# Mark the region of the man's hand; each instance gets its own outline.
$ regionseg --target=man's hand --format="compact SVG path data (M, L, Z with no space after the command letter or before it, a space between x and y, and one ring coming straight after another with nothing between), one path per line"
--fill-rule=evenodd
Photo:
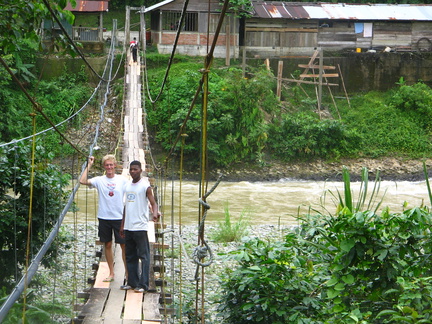
M157 215L153 215L153 220L154 222L158 222L158 221L161 216L161 212L159 211L158 210Z

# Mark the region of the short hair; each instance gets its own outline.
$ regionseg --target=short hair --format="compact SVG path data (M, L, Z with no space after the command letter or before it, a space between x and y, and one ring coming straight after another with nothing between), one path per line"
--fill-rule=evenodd
M137 160L135 160L130 163L130 167L134 165L137 165L141 170L142 166L141 168L141 162Z
M105 163L105 162L109 160L113 161L114 164L118 164L117 163L116 159L114 155L109 154L107 155L106 155L103 157L101 163L103 167Z

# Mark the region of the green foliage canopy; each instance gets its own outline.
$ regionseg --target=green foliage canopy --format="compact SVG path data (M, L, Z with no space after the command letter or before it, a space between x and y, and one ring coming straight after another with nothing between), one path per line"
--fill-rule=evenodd
M0 248L2 252L0 256L0 261L2 265L0 269L0 286L9 287L13 286L16 272L20 274L25 263L30 195L31 185L30 181L31 165L31 145L20 143L0 148L0 171L2 175L0 179ZM55 223L66 200L66 192L64 188L69 184L70 176L61 172L52 162L53 154L48 152L41 145L37 144L36 149L37 154L36 158L35 175L33 187L33 198L31 232L31 245L30 257L38 250ZM50 262L48 253L44 262L47 266Z
M302 224L283 239L267 242L257 239L250 240L239 250L232 252L230 258L236 260L236 267L228 269L221 280L223 289L219 309L225 323L291 323L295 324L308 323L428 323L432 321L430 309L432 286L431 233L432 215L428 209L423 207L412 208L401 213L392 213L386 208L379 214L369 209L361 210L347 207L342 201L335 215L316 214L302 217Z
M323 118L316 113L316 102L309 97L304 99L304 93L294 86L283 92L282 101L277 100L274 94L275 80L272 73L263 68L257 68L246 78L242 77L242 71L235 68L215 69L210 73L208 115L208 154L211 165L218 166L228 166L243 162L266 163L267 159L277 159L283 161L367 157L396 156L414 158L430 156L432 151L430 136L432 124L431 111L432 103L432 91L426 84L418 83L410 86L402 84L385 93L377 92L353 95L349 106L345 101L339 103L337 112L332 104L324 101L323 105L328 107L330 116ZM156 139L165 149L169 150L187 114L198 83L201 77L199 64L179 62L172 67L170 79L164 95L148 112L148 123L156 134ZM185 149L187 160L198 163L201 135L201 114L198 106L193 111L187 123ZM162 71L151 73L150 89L154 91L159 88L159 82L162 78ZM161 57L156 56L158 65ZM306 89L313 93L315 89ZM331 116L340 116L339 120Z
M39 38L38 31L41 25L42 19L51 19L50 13L43 2L35 0L1 0L0 5L0 55L19 52L21 48L20 41L24 39L30 40L39 44ZM53 1L49 0L50 5L59 16L66 19L72 24L74 16L68 11L62 9L66 7L68 0L59 0ZM71 3L75 5L75 1L72 0Z
M278 106L278 102L271 90L271 85L275 83L270 73L263 70L258 70L252 78L243 78L239 69L230 69L222 74L218 70L210 74L208 114L208 153L210 161L223 166L243 160L259 160L267 140L267 134L266 115L270 115ZM179 64L171 69L173 74L167 87L165 97L155 105L153 109L148 111L148 121L157 134L157 138L166 150L170 148L188 112L200 76L197 65L196 72L191 70L191 66L186 66ZM185 153L195 157L200 148L201 130L201 112L199 107L195 107L189 119L186 132L188 136L186 142ZM152 84L152 88L156 85Z

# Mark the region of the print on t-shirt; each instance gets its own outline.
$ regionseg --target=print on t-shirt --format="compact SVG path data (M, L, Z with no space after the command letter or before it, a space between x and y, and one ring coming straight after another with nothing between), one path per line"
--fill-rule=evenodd
M108 190L108 194L110 197L114 196L114 192L116 185L115 183L109 183L107 184Z
M136 198L136 196L135 192L131 192L127 193L127 200L130 202L134 202Z

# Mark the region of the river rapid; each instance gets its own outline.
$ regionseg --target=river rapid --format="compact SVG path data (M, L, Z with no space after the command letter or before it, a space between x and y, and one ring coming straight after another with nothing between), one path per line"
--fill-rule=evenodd
M304 181L284 179L277 181L255 182L244 181L234 182L221 182L205 201L210 205L205 221L214 224L224 220L226 210L228 210L232 220L236 220L243 215L251 225L271 224L276 225L294 225L298 223L296 216L318 212L334 214L338 202L331 193L337 196L338 192L343 195L343 183L335 181ZM198 224L200 188L199 182L195 181L169 182L163 187L158 189L159 202L164 216L164 223L189 225ZM383 199L380 210L388 207L391 213L397 213L407 209L423 205L431 206L425 181L381 181L377 197L374 201L374 207ZM97 193L95 189L89 189L85 186L81 186L76 196L77 212L67 214L64 222L69 223L75 222L82 223L96 221L97 199ZM357 201L360 188L360 182L351 182L353 199ZM373 192L374 182L369 182L368 192ZM206 190L210 189L215 182L211 182ZM370 196L365 203L370 201Z

